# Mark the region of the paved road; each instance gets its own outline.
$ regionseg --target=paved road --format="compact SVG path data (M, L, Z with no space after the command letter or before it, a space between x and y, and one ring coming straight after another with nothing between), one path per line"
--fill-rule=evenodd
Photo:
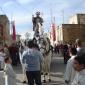
M43 85L64 85L64 77L65 67L66 67L63 62L63 57L59 56L61 55L55 55L54 53L54 57L52 57L51 71L51 74L52 82L48 82L47 80L47 83L43 83ZM14 67L14 69L17 74L17 84L20 85L26 85L28 84L23 84L22 81L22 75L23 77L22 72L21 66L17 66L19 67Z

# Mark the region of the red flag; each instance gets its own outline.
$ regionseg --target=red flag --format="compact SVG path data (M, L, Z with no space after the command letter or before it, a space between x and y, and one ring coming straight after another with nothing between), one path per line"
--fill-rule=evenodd
M16 32L15 27L15 23L16 22L12 21L12 39L15 40L16 40Z
M52 23L52 35L53 41L56 41L56 28L55 23Z

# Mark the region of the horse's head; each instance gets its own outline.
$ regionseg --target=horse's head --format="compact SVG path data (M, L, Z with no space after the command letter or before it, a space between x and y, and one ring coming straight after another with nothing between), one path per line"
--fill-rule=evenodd
M43 31L42 32L42 27L40 23L41 22L37 22L36 24L35 31L35 37L37 35L41 35Z
M49 38L40 38L39 43L39 45L41 53L46 54L44 55L48 54L48 53L50 50L50 43L48 39Z

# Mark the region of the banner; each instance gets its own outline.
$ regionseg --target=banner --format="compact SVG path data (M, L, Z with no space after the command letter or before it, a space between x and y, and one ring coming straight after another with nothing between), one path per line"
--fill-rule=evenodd
M53 41L56 41L56 28L55 23L52 23L52 27L51 25L52 31L52 37Z
M12 21L12 39L15 40L16 40L16 34L15 23L16 22Z

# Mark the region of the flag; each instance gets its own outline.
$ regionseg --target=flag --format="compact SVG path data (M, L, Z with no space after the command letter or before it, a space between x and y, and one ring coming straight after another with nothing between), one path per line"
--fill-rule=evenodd
M16 40L16 34L15 23L16 22L12 21L12 39L15 40Z
M52 31L52 37L53 41L56 41L56 28L55 23L52 23L51 29Z

